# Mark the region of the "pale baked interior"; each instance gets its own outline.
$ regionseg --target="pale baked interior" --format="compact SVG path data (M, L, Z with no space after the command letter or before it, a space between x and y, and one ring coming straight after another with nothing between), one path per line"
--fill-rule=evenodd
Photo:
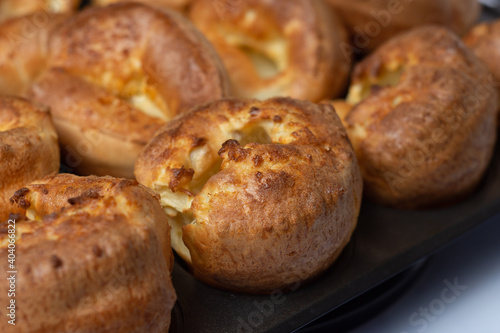
M376 77L367 77L359 82L352 85L349 90L346 100L349 104L355 105L361 102L365 99L370 95L372 91L372 87L376 86L383 87L393 87L398 85L405 68L398 64L389 64L382 67L379 73Z
M86 80L91 83L96 85L112 93L119 98L128 103L146 115L166 121L172 118L174 114L165 101L161 96L156 87L156 83L155 79L137 71L132 78L125 82L121 82L113 77L113 73L106 73L101 77L103 80L99 82L99 78L93 78L87 77Z
M67 10L68 10L68 4L63 1L59 0L50 0L46 2L47 9L50 11L55 13L60 12Z
M231 31L220 32L225 36L225 40L227 44L240 50L251 60L256 72L261 79L268 79L276 77L284 71L288 65L288 47L286 39L276 34L272 34L264 39L259 39L233 30Z
M12 119L12 120L7 123L7 122L4 123L0 122L0 132L4 132L10 130L15 127L15 125L17 121L16 119Z
M233 49L233 52L239 53L239 57L246 57L249 61L241 65L244 67L233 69L239 72L240 79L247 80L249 85L259 85L258 81L269 82L282 79L290 65L289 42L277 28L269 24L261 23L267 27L265 33L258 31L254 31L253 25L257 15L255 10L248 10L244 16L241 27L232 25L221 24L216 27L217 31L217 38L222 38L222 43ZM253 93L253 97L263 100L278 95L282 95L282 87L280 83L274 86L270 86L265 89L258 89Z
M267 52L263 52L262 50L256 49L246 45L238 45L239 50L246 54L251 61L254 67L256 72L261 79L265 79L272 78L276 76L280 73L282 69L276 60L270 56L269 56Z
M162 110L154 100L150 98L147 94L137 94L127 99L127 101L131 104L136 108L146 114L146 115L166 121L170 120L169 119L169 111L164 111L165 109L169 110L166 107Z
M346 99L346 102L354 106L360 103L372 94L373 87L394 87L399 84L404 71L403 66L396 62L382 65L378 75L374 77L366 77L360 80L361 81L350 86ZM356 147L359 141L365 139L368 135L366 131L370 124L371 120L367 118L363 123L356 123L350 128L348 128L353 146ZM393 106L397 106L403 99L399 96L393 100Z
M243 146L252 143L264 144L279 143L272 139L271 127L277 126L271 121L265 120L257 123L249 124L234 124L228 125L225 133L229 134L220 142L212 146L210 142L191 150L187 163L184 167L187 169L194 169L194 174L193 179L187 187L187 192L179 191L173 192L166 183L164 186L159 186L155 189L161 196L161 203L165 211L169 217L169 222L171 226L171 240L172 246L181 257L188 262L191 262L191 257L188 249L184 244L182 237L182 227L186 225L197 223L192 213L191 206L196 195L201 192L205 184L221 169L222 159L217 153L224 142L231 139L236 140Z
M247 32L238 31L238 28L233 26L228 27L220 25L218 35L223 37L227 44L242 51L251 61L258 76L262 79L270 79L275 77L282 73L288 66L288 44L286 39L275 29L268 27L265 35L257 34L256 32L252 32L251 28ZM258 18L258 13L254 10L247 10L243 18L242 27L251 27L254 23Z

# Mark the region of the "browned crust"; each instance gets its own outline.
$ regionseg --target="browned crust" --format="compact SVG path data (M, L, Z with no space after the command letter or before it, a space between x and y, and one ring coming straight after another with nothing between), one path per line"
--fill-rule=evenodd
M20 210L10 204L9 199L17 189L30 183L35 180L59 171L59 151L56 133L48 111L34 106L26 100L12 97L0 97L0 104L0 202L0 220L6 219L11 212L16 212Z
M8 21L0 24L0 70L2 74L0 77L0 93L4 95L11 95L24 96L32 82L44 71L47 64L48 48L48 39L51 32L59 26L68 16L60 14L55 14L42 11L40 11L14 19Z
M39 19L41 18L41 13L45 13L46 15L63 14L67 14L75 12L80 4L82 0L0 0L0 23L11 18L16 18L38 12L38 22L43 22Z
M430 26L417 29L395 38L385 44L356 67L352 79L353 85L373 83L372 90L368 97L355 106L346 118L347 128L358 158L364 178L366 193L375 201L402 208L419 208L438 205L458 199L473 190L480 180L490 161L493 151L496 136L495 125L496 121L497 95L491 75L480 61L461 43L460 39L447 29ZM377 87L377 76L389 69L402 71L401 77L395 86Z
M53 69L45 73L43 80L34 85L29 93L31 97L48 105L56 106L52 109L52 115L60 138L59 142L63 153L63 162L80 174L92 173L100 175L113 175L128 178L133 178L133 168L138 155L148 141L164 123L162 120L148 116L113 94L76 77L70 75L61 69Z
M64 331L107 332L167 332L170 321L170 312L174 304L176 297L170 278L173 257L170 245L169 229L165 214L153 192L131 180L91 177L83 178L62 174L35 182L16 194L12 200L35 210L41 221L32 221L18 217L16 224L16 253L18 270L16 292L17 311L16 332L60 332ZM2 233L0 237L0 253L7 257L7 235ZM7 302L7 284L2 284L0 300ZM8 271L6 264L2 264L4 271ZM1 228L7 228L7 224L2 224Z
M56 122L64 122L72 124L80 128L100 130L105 135L111 135L124 142L131 142L141 145L145 145L158 129L163 125L164 121L147 115L111 93L87 82L71 75L61 69L51 69L44 75L44 79L35 85L30 93L34 99L43 101L48 105L58 105L51 112Z
M276 96L282 96L315 101L335 97L341 94L345 88L349 67L349 60L341 51L340 44L347 41L346 31L337 17L322 0L288 0L272 1L254 0L219 3L208 0L194 0L189 10L189 17L214 45L228 69L236 96L246 98L266 98ZM270 78L261 78L247 55L240 48L251 40L262 45L276 39L282 40L286 44L284 54L286 66L279 74ZM239 33L239 46L228 41L228 34L235 35ZM255 14L252 22L247 18Z
M200 107L166 125L149 144L138 159L135 175L139 181L156 190L170 186L175 178L179 180L169 191L192 190L190 183L218 159L222 159L220 171L210 178L199 193L191 194L195 198L190 210L197 222L183 227L183 240L190 251L194 273L197 278L221 288L247 292L268 292L310 279L325 270L334 260L349 240L357 221L361 200L361 180L355 157L345 131L331 106L314 104L290 99L276 98L265 101L223 100ZM269 131L272 144L250 143L241 147L233 138L232 131L244 131L253 126L261 126L262 122L273 122ZM189 157L200 138L204 139L207 151L203 159L207 165L193 165ZM190 173L178 173L179 169L192 169Z
M348 114L349 114L353 107L353 105L349 103L342 99L333 99L335 100L328 101L324 101L321 103L328 104L332 106L333 106L343 125L346 126L345 121L346 118Z
M477 24L463 39L464 43L474 52L477 57L483 61L494 76L496 88L500 91L500 67L498 60L500 57L500 19L492 22Z
M481 6L477 0L429 0L407 1L365 0L325 0L330 3L344 21L354 39L354 45L356 52L367 53L401 32L420 26L428 24L438 24L452 29L455 33L463 35L476 23L480 16Z
M123 91L125 86L137 76L148 76L175 114L192 106L222 97L227 94L227 83L224 76L224 70L216 55L207 42L188 21L173 12L155 10L148 6L135 3L121 3L101 8L95 8L87 10L67 21L51 38L51 66L64 69L71 74L85 79L99 86L104 86L111 92ZM106 85L106 75L112 76Z
M148 6L135 3L121 3L105 7L89 9L69 19L51 36L49 64L50 68L30 90L29 96L51 107L62 142L75 152L79 150L78 143L89 141L84 132L90 131L101 137L103 143L93 145L93 153L79 155L85 161L76 171L85 174L93 173L132 177L137 150L134 145L143 146L153 135L156 129L164 122L146 115L132 106L129 99L138 94L146 96L157 103L157 107L165 112L167 118L183 112L197 104L204 103L226 96L228 87L225 71L214 50L195 28L186 20L172 11L154 9ZM105 157L108 151L116 152L124 158ZM74 130L66 130L60 127L61 122L77 128Z
M188 5L193 1L191 0L92 0L93 5L102 6L108 5L113 3L122 2L132 1L140 3L143 3L148 5L174 9L180 11L184 11Z

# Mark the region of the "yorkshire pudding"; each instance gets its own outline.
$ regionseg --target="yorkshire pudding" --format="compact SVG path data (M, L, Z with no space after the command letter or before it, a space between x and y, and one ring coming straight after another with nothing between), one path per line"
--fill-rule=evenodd
M49 49L49 68L30 89L29 96L50 107L65 155L63 161L80 174L91 174L133 177L133 167L138 154L159 127L172 117L196 105L208 102L225 96L228 88L225 71L214 50L192 24L173 11L162 10L135 3L121 3L105 7L93 8L80 13L65 22L51 35Z
M237 97L262 99L278 96L309 100L315 102L340 95L344 90L347 83L350 60L342 54L339 44L347 42L347 34L344 27L323 0L285 0L267 1L263 0L231 1L224 5L208 0L194 0L189 9L189 16L194 23L210 40L220 55L227 69L232 82L234 92Z
M473 28L463 39L464 43L484 62L493 75L495 83L500 95L500 87L497 82L500 82L500 65L497 60L500 59L500 19L492 22L482 23Z
M0 77L0 94L7 95L25 96L29 88L35 79L43 73L47 66L48 50L48 39L50 35L68 16L61 14L48 14L44 12L37 12L9 20L0 24L0 70L2 74Z
M481 6L477 0L429 0L407 1L367 0L325 0L332 5L349 29L353 43L352 47L346 44L342 47L346 54L358 53L367 53L376 48L385 41L404 31L427 24L436 24L448 27L458 34L463 36L477 21L481 11Z
M26 216L12 215L7 222L0 224L0 254L4 257L3 272L16 270L16 324L10 332L124 332L167 332L170 322L170 313L177 296L171 283L170 272L173 262L167 218L155 193L132 180L92 177L84 178L66 174L61 174L38 181L17 191L11 200L27 211ZM16 259L13 264L15 269L7 268L8 249L12 248L15 244ZM7 282L0 285L2 303L9 304Z
M10 18L19 17L35 13L34 21L31 22L24 19L25 27L25 31L31 32L33 28L39 28L44 25L49 24L49 22L55 14L66 13L71 13L76 11L82 0L0 0L0 22L4 21Z
M9 200L16 190L38 179L53 173L57 173L59 169L59 149L56 132L48 111L40 109L24 99L9 97L0 97L0 221L6 220L10 212L19 212L23 211L11 206Z
M426 26L402 34L387 42L357 65L354 71L347 101L354 106L345 119L346 128L356 153L365 182L365 192L373 199L381 203L401 208L422 208L450 203L462 198L475 188L486 170L492 155L496 136L495 126L496 122L497 96L490 73L481 61L466 47L456 35L447 29L435 26Z
M249 100L223 100L199 107L175 119L162 128L141 154L136 165L135 175L140 182L160 193L162 205L167 213L172 230L172 247L192 267L195 277L217 287L241 292L267 293L277 288L286 288L310 279L327 269L335 260L349 240L356 225L361 201L362 181L354 154L344 129L331 106L280 98L265 101Z

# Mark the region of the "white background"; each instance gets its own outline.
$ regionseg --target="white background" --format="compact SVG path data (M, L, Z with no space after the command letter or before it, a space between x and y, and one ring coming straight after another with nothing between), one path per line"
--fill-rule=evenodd
M500 333L500 215L481 225L470 233L433 257L426 268L416 281L403 296L377 316L349 333L416 333ZM447 279L452 283L456 277L459 284L468 286L452 303L446 305L442 313L435 315L429 309L430 321L419 314L415 319L421 321L416 325L411 325L409 319L414 312L419 312L420 308L428 308L432 301L438 311L442 291L446 286L443 281ZM453 296L449 292L445 296Z

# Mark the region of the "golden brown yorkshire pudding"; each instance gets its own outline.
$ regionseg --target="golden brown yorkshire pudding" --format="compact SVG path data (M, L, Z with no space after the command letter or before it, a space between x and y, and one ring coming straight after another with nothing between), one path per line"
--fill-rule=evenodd
M407 1L367 0L326 0L331 4L348 27L352 37L353 45L349 47L346 43L343 47L345 54L360 53L367 53L376 48L385 41L402 32L416 27L428 24L436 24L448 27L458 34L462 35L468 31L479 18L481 7L477 0L429 0Z
M92 4L99 6L103 6L119 2L131 2L131 1L165 8L169 8L174 9L180 11L184 11L188 5L192 0L91 0Z
M12 97L0 97L0 220L5 220L11 212L22 212L10 204L9 199L17 189L47 175L59 172L59 149L56 132L48 111L36 107L26 100Z
M16 271L16 325L11 332L159 332L167 332L170 322L170 313L177 296L171 283L170 272L173 262L167 218L155 193L132 180L92 177L85 178L66 174L59 174L36 182L16 192L12 200L27 211L27 217L12 215L7 222L0 224L0 254L7 258L9 245L15 243L16 260L13 264ZM0 299L4 304L9 304L7 283L2 283ZM13 269L8 268L6 259L2 265L4 273Z
M216 5L225 1L195 0L189 8L189 17L214 45L228 70L236 97L263 99L276 96L283 96L314 101L335 97L343 92L346 86L349 69L349 60L342 54L339 44L347 41L346 30L323 0L283 0L269 1L263 0L231 1L226 5Z
M11 95L24 96L32 83L46 69L48 57L48 39L51 32L59 26L69 16L61 14L51 14L44 12L38 12L24 16L9 20L0 24L0 73L0 94L5 95Z
M53 15L61 13L71 13L76 11L82 0L0 0L0 22L4 21L10 18L20 17L34 13L38 13L35 17L36 23L39 24L47 23L46 16L52 17ZM33 27L26 27L27 31Z
M325 270L333 263L349 240L356 225L361 201L362 181L354 154L344 129L331 106L280 98L265 101L249 100L223 100L199 107L167 124L146 147L137 161L135 175L140 182L158 192L172 228L172 245L179 255L190 264L196 277L216 287L243 292L266 293L278 288L286 288L310 279Z
M50 107L60 139L62 149L66 152L63 162L75 169L76 173L133 177L133 169L136 157L142 148L165 121L195 105L208 102L226 96L228 85L224 68L214 50L194 26L175 12L157 9L137 3L120 3L114 5L86 10L66 21L52 34L50 41L49 70L34 84L29 93L30 97Z
M482 23L473 28L463 39L464 43L484 62L493 75L496 86L500 93L500 65L498 61L500 58L500 20L493 21L495 22Z
M381 46L378 50L358 64L354 71L347 101L354 106L345 119L346 128L357 155L365 182L365 192L373 199L381 203L402 208L421 208L455 201L472 191L479 182L489 163L493 150L496 134L495 130L497 102L497 95L491 75L484 65L465 47L457 36L447 29L428 25L400 35Z

